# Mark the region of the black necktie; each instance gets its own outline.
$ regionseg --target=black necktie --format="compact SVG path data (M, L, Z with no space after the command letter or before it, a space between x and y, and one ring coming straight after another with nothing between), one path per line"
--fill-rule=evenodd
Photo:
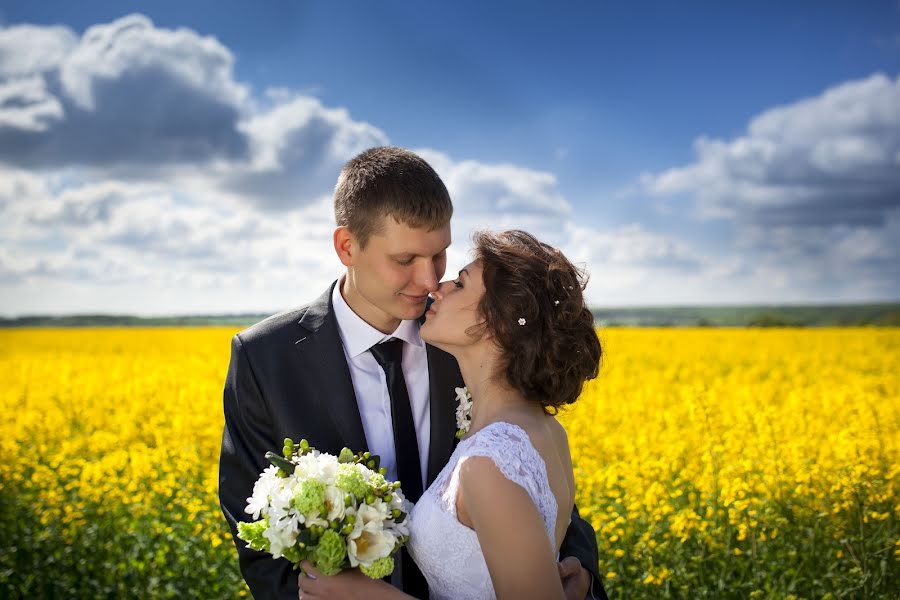
M392 422L398 476L404 496L412 502L417 502L423 493L417 436L407 388L401 365L403 345L403 341L395 339L371 347L370 351L385 373L391 404ZM409 556L405 547L401 550L403 591L417 598L428 598L428 589L426 581Z
M385 372L390 399L397 471L403 493L412 502L417 502L422 493L421 471L417 438L408 392L401 364L403 345L403 340L394 339L371 347L370 351Z

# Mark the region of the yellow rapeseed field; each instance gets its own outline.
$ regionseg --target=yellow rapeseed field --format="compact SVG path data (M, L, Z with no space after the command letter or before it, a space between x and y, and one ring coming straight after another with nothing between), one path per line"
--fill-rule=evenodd
M900 552L900 329L846 329L609 329L599 332L605 353L600 377L588 385L578 403L560 416L569 434L576 470L578 506L597 531L602 574L611 597L780 598L897 598ZM217 504L217 466L222 427L221 393L233 328L0 330L0 588L0 597L238 597L247 593L236 568L236 554Z

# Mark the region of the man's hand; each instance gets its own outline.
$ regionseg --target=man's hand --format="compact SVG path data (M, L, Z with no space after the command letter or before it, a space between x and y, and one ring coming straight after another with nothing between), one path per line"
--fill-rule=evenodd
M567 600L584 600L587 596L589 592L591 580L590 574L575 557L569 556L558 563L558 569L559 573Z

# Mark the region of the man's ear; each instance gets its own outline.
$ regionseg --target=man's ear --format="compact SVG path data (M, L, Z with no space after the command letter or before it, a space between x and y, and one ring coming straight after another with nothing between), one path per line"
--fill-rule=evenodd
M346 226L340 226L335 229L333 236L334 249L339 259L344 266L349 267L353 266L354 258L358 248L357 241L355 237Z

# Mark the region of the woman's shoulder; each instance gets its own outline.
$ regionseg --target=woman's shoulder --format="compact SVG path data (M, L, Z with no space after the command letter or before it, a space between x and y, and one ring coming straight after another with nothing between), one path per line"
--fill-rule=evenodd
M551 415L544 415L536 418L532 417L523 417L516 415L507 415L500 419L486 425L471 437L480 435L484 438L491 439L511 439L523 442L527 442L540 453L552 449L558 451L563 447L568 448L568 438L566 430L558 420Z
M525 419L510 418L506 420L498 420L487 424L461 443L461 456L467 458L478 456L489 457L506 476L519 482L527 476L533 477L546 474L547 462L545 455L558 452L556 447L558 436L565 435L564 430L557 430L558 423L541 424Z

